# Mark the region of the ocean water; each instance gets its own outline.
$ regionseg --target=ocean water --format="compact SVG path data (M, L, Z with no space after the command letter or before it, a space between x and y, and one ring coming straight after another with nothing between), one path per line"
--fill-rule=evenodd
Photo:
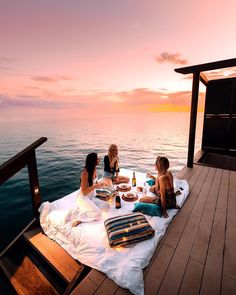
M117 144L119 149L120 167L128 168L134 170L144 172L150 171L154 173L154 165L157 155L164 155L169 158L172 171L174 175L186 165L189 127L189 113L152 113L150 114L134 114L118 116L70 118L48 117L38 119L10 120L0 121L0 165L42 136L48 137L48 141L38 148L36 152L40 185L41 189L42 201L58 199L78 189L80 182L80 174L84 164L86 155L91 152L97 152L101 160L97 173L102 177L103 165L103 158L112 142ZM32 218L32 209L27 169L26 167L0 187L0 230L1 236L0 251L17 235ZM203 113L198 116L196 137L195 152L199 149L201 144L202 124Z

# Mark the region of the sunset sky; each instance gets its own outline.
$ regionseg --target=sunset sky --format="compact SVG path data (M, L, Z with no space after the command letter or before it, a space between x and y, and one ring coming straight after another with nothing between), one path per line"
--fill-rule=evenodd
M95 112L101 112L166 111L185 111L189 109L191 85L191 78L174 72L175 68L236 57L236 0L167 0L163 1L155 0L43 0L0 0L0 34L1 38L0 55L0 116L5 117L16 112L24 114L37 112L44 113L57 110L62 113L75 113L79 115ZM223 75L235 75L236 69L223 71Z

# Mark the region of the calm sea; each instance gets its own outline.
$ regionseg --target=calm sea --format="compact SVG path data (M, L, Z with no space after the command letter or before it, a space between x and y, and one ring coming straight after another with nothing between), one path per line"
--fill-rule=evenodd
M88 117L68 119L52 118L40 118L40 120L12 120L0 122L0 165L39 138L45 136L49 140L36 150L40 185L43 201L47 200L51 201L77 190L79 186L80 173L84 163L86 155L91 152L97 152L101 160L107 152L108 146L112 143L117 144L119 148L120 166L126 168L143 172L154 171L154 163L157 155L165 155L169 158L172 170L175 175L186 163L189 126L189 113L157 113L153 114L126 115L101 118L94 118ZM0 187L0 231L1 235L0 246L0 251L15 237L32 218L32 210L27 169L25 168ZM202 127L202 116L200 112L197 128L195 152L200 148ZM97 172L102 176L103 160Z

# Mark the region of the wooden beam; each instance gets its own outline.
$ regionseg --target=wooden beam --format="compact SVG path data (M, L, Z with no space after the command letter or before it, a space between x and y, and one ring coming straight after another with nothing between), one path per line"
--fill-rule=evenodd
M79 263L74 259L58 244L54 241L47 237L42 231L41 227L38 226L24 233L23 235L26 240L37 252L42 257L46 260L49 264L60 276L64 281L68 284L72 282L76 276L81 274L84 268L84 266Z
M207 86L209 81L208 80L206 76L206 75L201 72L200 75L200 81L206 86Z
M176 72L183 74L188 74L196 72L208 71L218 69L230 67L236 66L236 58L232 58L232 59L223 60L219 61L202 64L191 66L179 68L175 69Z
M35 217L38 217L39 215L38 209L41 203L41 194L39 185L37 167L35 150L33 150L29 156L28 159L28 171L29 179L31 194L32 203L33 211Z
M190 125L189 136L188 151L188 155L187 166L192 169L193 165L194 152L195 140L196 127L197 113L198 99L199 87L199 83L200 73L198 72L194 72L193 75L192 94L191 108Z
M36 141L26 148L10 159L4 163L0 166L0 185L7 181L8 179L14 175L24 167L28 164L28 158L31 153L37 148L44 143L47 139L46 137L42 137Z

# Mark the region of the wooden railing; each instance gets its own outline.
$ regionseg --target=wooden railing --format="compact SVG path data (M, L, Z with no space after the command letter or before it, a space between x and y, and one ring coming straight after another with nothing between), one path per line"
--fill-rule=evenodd
M26 166L28 166L28 171L32 202L34 216L38 218L38 208L41 202L41 196L39 183L35 150L42 144L47 141L47 137L41 137L36 141L26 148L10 159L0 166L0 185L6 182L10 178Z

